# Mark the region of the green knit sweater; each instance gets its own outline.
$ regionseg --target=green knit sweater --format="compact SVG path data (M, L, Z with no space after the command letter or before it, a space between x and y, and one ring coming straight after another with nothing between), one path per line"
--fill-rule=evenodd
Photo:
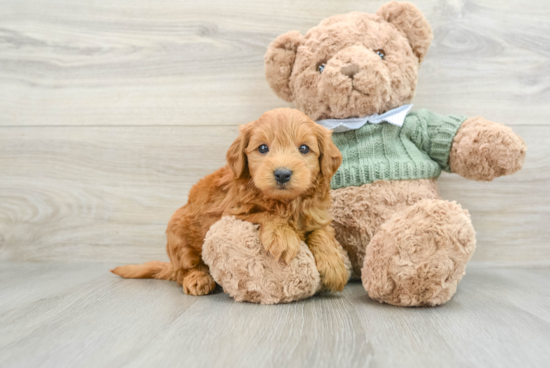
M409 113L406 117L402 128L385 122L378 124L367 123L359 129L333 134L333 141L342 153L343 159L342 164L332 179L331 186L334 189L351 186L359 186L379 180L397 180L437 178L442 170L450 171L448 160L451 145L458 129L466 118L458 115L443 116L424 109Z

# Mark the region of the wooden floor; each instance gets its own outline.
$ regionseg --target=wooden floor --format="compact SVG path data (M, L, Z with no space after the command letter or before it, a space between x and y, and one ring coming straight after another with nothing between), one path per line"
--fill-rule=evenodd
M509 126L526 140L528 151L523 171L488 183L475 182L444 173L438 182L442 198L457 201L470 211L477 234L477 251L456 296L443 307L422 309L395 308L370 301L360 284L350 284L341 294L323 295L289 305L265 306L237 303L221 292L204 298L186 297L173 282L120 280L107 271L115 265L167 258L164 248L166 224L173 211L185 203L189 189L198 179L223 165L226 150L237 135L237 125L250 122L269 109L290 105L277 98L265 81L262 60L268 44L278 35L293 29L305 32L327 16L354 11L373 12L387 0L0 0L0 367L350 367L550 367L550 2L546 0L413 0L432 24L435 39L420 69L414 106L445 114L480 115Z
M7 367L339 367L547 367L550 360L550 269L497 268L475 263L469 268L457 294L447 305L435 308L401 308L380 304L369 299L360 283L350 283L342 293L321 295L292 304L269 306L235 302L222 292L203 297L186 296L174 282L151 280L123 280L109 273L110 264L92 263L1 263L0 268L0 367Z

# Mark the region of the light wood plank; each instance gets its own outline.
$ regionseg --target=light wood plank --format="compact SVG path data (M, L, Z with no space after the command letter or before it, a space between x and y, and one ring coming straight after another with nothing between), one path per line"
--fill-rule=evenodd
M186 296L175 283L155 280L123 280L107 272L108 264L79 264L57 263L48 264L2 263L0 267L0 285L10 285L2 288L0 308L0 367L59 367L63 366L94 367L154 367L158 365L184 367L369 367L458 367L471 366L494 367L544 367L550 357L550 294L547 287L550 269L517 269L470 266L454 298L443 306L436 308L399 308L377 303L369 299L360 283L350 283L342 293L324 294L292 304L267 306L235 302L221 292L205 297Z
M60 127L56 128L0 128L0 170L2 177L0 184L0 257L9 259L40 260L69 260L73 257L90 260L109 260L120 251L130 260L139 261L145 258L164 258L165 228L171 214L186 202L188 191L200 178L225 165L225 152L237 134L236 127L138 127L130 129L122 127L101 127L95 128Z
M0 128L0 259L19 261L96 261L141 262L153 259L166 259L164 230L169 218L174 211L186 202L188 190L202 177L224 165L225 151L237 134L236 127L70 127L42 128ZM444 175L439 182L443 198L457 201L470 210L478 235L478 247L473 260L550 264L550 199L547 194L550 177L550 163L547 152L550 142L550 127L534 127L520 126L514 128L526 141L529 148L525 168L513 176L498 179L491 183L472 182L453 175Z
M250 121L266 110L287 105L273 94L264 79L263 58L267 46L278 34L296 29L304 32L328 16L353 11L375 12L384 1L280 1L270 0L229 2L221 0L188 1L162 0L153 2L128 0L83 2L64 0L33 1L29 0L3 0L0 10L0 85L0 126L30 125L233 125ZM545 1L530 2L528 6L522 0L473 2L421 0L415 2L431 22L435 33L434 43L421 69L415 105L441 112L480 115L507 124L548 125L550 113L550 79L546 77L550 71L550 4Z

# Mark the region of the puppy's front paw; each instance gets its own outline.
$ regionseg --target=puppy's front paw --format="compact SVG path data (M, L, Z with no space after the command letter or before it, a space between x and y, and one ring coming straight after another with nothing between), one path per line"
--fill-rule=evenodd
M261 241L265 249L270 253L271 253L276 260L282 259L287 264L295 257L300 249L301 240L294 230L286 226L280 227L272 230L266 229L261 231Z
M322 253L320 254L316 254L316 261L318 270L321 278L321 282L325 289L334 292L343 290L349 279L349 272L345 266L344 261L339 254L330 254Z

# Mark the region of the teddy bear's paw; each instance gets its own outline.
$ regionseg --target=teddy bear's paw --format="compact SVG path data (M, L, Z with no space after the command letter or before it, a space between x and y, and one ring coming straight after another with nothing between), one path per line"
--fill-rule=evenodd
M433 306L445 303L455 294L457 286L464 274L466 265L475 249L475 233L468 212L462 209L457 203L436 199L426 199L396 214L384 224L368 245L362 275L363 284L370 297L381 302L401 306Z
M510 175L520 170L524 163L527 148L524 141L507 126L487 120L481 117L474 117L466 120L459 129L453 141L449 158L449 163L452 171L466 178L474 180L488 181L501 176Z
M294 258L287 265L277 260L266 251L260 240L258 226L251 223L226 216L212 226L206 235L202 253L202 258L208 267L213 278L223 289L227 293L237 301L244 301L265 304L286 303L305 298L313 295L320 290L320 278L313 255L304 242L299 243L299 250Z

